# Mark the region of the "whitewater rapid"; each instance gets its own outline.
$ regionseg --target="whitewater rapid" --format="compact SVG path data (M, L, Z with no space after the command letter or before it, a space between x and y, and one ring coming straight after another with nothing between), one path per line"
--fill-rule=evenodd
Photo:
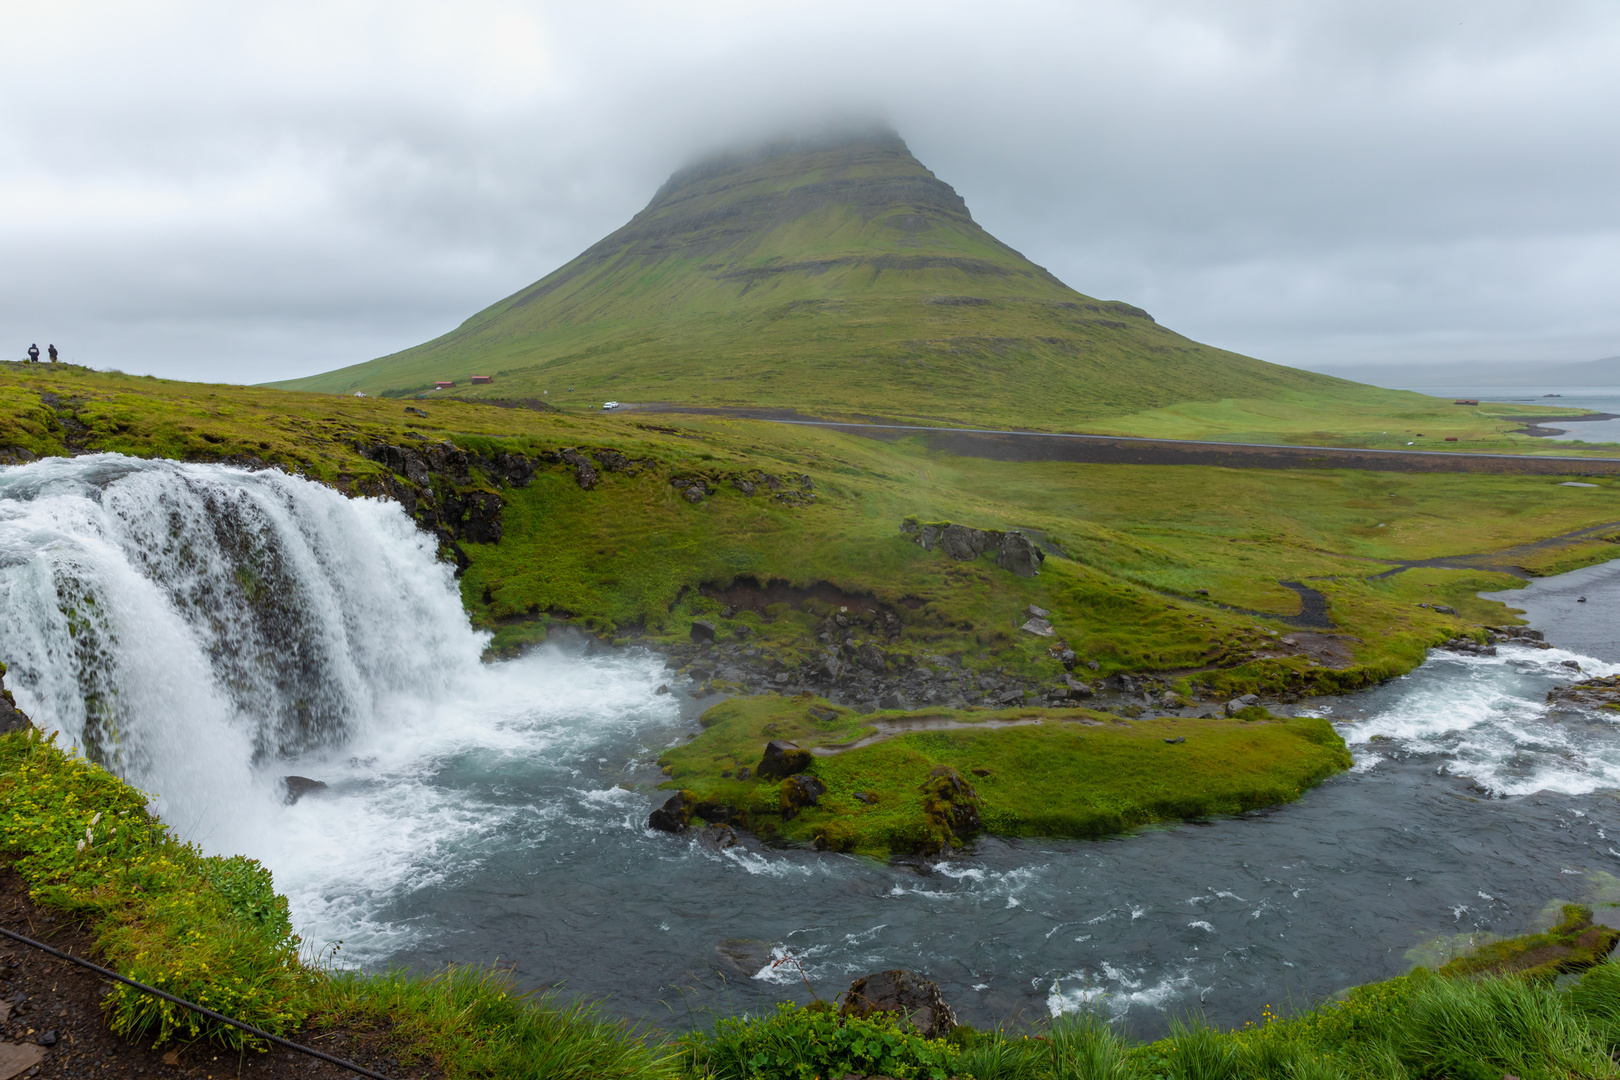
M21 707L43 725L152 794L166 822L210 851L252 854L270 867L311 947L345 942L341 957L366 966L502 960L529 986L562 985L664 1026L691 1009L728 1013L805 995L799 967L826 998L857 976L895 966L925 970L974 1022L1098 1005L1150 1035L1174 1012L1196 1007L1223 1024L1255 1019L1261 1006L1312 1001L1348 985L1396 974L1463 934L1524 932L1550 902L1620 900L1620 739L1615 714L1549 708L1547 691L1585 676L1620 671L1612 639L1620 563L1541 583L1505 599L1530 607L1556 648L1501 647L1496 658L1436 653L1416 671L1366 693L1301 705L1335 721L1357 764L1295 803L1233 818L1158 828L1103 842L986 839L949 859L897 866L746 841L724 853L646 829L663 749L696 733L698 708L656 655L562 639L514 661L481 663L486 637L469 627L452 573L400 508L281 474L99 455L0 469L0 654ZM280 778L292 773L330 785L287 806Z

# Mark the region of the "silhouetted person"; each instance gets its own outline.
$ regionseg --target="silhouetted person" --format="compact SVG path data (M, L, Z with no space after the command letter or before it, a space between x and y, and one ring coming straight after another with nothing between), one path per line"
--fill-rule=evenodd
M38 363L40 352L36 343L31 345L27 351L30 363Z
M54 364L58 361L58 351L54 344L48 344L48 353L49 361Z

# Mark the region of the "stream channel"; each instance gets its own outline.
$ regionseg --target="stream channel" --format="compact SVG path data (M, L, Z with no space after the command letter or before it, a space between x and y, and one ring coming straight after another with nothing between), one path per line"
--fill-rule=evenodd
M1547 690L1581 676L1620 672L1620 561L1508 593L1556 647L1502 646L1493 658L1436 653L1414 673L1362 694L1305 704L1339 723L1357 764L1290 806L1097 841L982 839L971 852L915 867L747 843L721 854L645 828L661 749L691 735L703 703L653 692L670 678L659 656L558 641L511 662L480 663L485 638L468 628L452 575L398 508L271 472L93 455L0 469L0 652L20 708L151 793L170 826L211 852L251 854L268 864L311 946L343 942L339 959L368 967L500 960L524 982L603 1000L608 1009L671 1029L809 994L796 964L771 965L790 951L819 995L830 998L861 974L896 966L926 971L966 1020L982 1023L1101 1007L1142 1035L1193 1008L1226 1025L1443 958L1471 935L1524 933L1558 900L1620 901L1620 742L1612 715L1549 711ZM280 776L318 777L330 787L285 806Z

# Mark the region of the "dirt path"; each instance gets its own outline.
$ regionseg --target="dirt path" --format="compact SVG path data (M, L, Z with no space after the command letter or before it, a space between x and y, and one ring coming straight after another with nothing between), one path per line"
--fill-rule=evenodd
M864 423L821 420L784 409L713 408L650 403L625 407L637 412L723 416L838 429L884 441L922 435L932 449L961 456L1010 461L1063 461L1105 464L1200 465L1234 468L1303 469L1339 468L1404 472L1470 472L1546 475L1620 475L1620 458L1306 446L985 429L950 428L875 422Z

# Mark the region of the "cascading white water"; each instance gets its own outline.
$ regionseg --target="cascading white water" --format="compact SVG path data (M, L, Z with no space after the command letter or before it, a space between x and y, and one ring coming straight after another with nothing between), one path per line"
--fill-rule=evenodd
M547 650L498 666L479 663L488 637L470 628L451 569L436 559L433 542L394 503L346 497L322 485L285 474L103 454L0 469L0 657L20 707L39 724L156 797L156 809L171 826L213 852L247 853L266 862L291 900L296 924L317 943L346 937L361 957L383 955L410 936L376 915L380 908L458 877L502 844L523 846L568 809L553 801L537 808L490 792L484 775L466 791L445 777L469 756L492 773L517 768L503 783L522 791L547 772L567 778L597 759L600 740L667 727L680 710L653 692L661 664L649 656L612 656L581 663ZM582 796L621 825L645 820L645 799L600 781ZM282 775L315 775L331 785L321 796L285 806Z
M386 724L399 703L442 698L476 670L484 639L467 625L450 571L435 560L431 544L396 507L376 500L351 500L324 486L275 471L258 472L103 454L0 470L0 658L10 666L8 681L24 710L112 770L160 794L165 817L183 830L209 820L242 789L274 782L270 761L338 743Z

